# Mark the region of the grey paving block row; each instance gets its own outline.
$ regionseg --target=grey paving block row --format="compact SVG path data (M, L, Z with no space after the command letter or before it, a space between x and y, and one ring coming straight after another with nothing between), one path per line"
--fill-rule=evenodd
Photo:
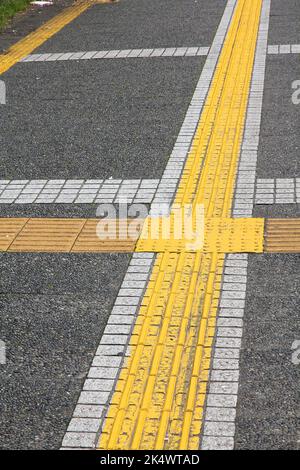
M130 352L128 346L137 314L145 291L155 258L155 253L135 253L133 255L105 329L94 357L72 417L62 443L62 449L92 449L96 447L109 405L123 364ZM128 287L128 282L135 282L138 280L139 284L137 288L133 289Z
M255 188L255 183L261 122L264 86L266 63L270 9L270 0L263 0L261 20L257 41L256 51L249 97L245 127L237 176L233 209L233 217L252 217L253 211Z
M150 215L154 216L164 215L168 215L185 164L188 157L193 139L210 86L231 18L237 0L230 0L227 4L222 18L217 30L214 40L208 52L207 58L188 109L183 123L157 190L151 209ZM186 55L192 55L192 47L190 52L186 51Z
M269 45L267 50L268 54L272 55L285 54L300 54L300 44L281 44L277 45Z
M26 204L73 203L77 204L92 203L98 204L105 203L118 203L126 201L128 203L140 203L151 204L154 198L160 179L134 179L128 180L116 179L64 180L60 180L0 180L0 204Z
M113 50L99 51L85 51L77 52L55 53L33 54L27 56L19 62L35 62L62 61L75 60L108 59L121 59L140 58L163 57L185 57L206 56L209 52L209 47L201 47L197 46L195 47L178 47L158 48L136 49Z
M287 204L300 203L300 178L278 178L276 179L257 179L256 185L255 196L255 204L277 204L275 203L283 204Z
M34 203L39 204L62 203L120 203L124 201L131 203L139 203L152 204L152 213L163 212L169 209L170 197L173 198L177 188L178 178L171 178L157 179L139 179L123 180L119 179L97 180L0 180L0 204L29 204ZM245 184L236 191L236 196L243 207L248 204L300 203L300 178L279 179L257 179L255 183ZM254 196L252 197L254 187Z
M244 312L247 283L247 276L248 254L228 254L225 259L225 268L223 276L217 321L216 341L213 353L211 371L205 410L202 443L202 449L232 449L234 445L235 426L239 373L239 360L240 354ZM245 270L245 275L241 276L239 272L226 274L227 268L236 270L241 269Z

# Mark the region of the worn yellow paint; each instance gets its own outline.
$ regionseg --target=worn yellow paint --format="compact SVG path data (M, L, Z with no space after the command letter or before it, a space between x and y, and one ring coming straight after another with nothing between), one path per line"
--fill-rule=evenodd
M62 28L75 19L92 5L98 3L110 3L110 0L79 0L71 6L67 8L33 32L29 34L8 49L6 53L0 55L0 74L2 74L12 67L15 64L25 57L62 29Z
M211 347L214 334L224 257L224 253L178 252L166 251L158 255L130 342L131 353L122 369L103 428L99 443L100 449L199 449L203 408L210 365ZM221 54L176 197L175 204L181 206L192 203L192 210L196 211L197 205L204 204L205 218L230 218L232 200L251 80L262 0L238 0L234 15Z

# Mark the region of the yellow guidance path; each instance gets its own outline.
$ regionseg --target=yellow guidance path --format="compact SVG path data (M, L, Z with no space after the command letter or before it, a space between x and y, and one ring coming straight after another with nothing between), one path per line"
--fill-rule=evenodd
M203 409L209 372L212 343L215 331L216 314L219 298L221 276L223 271L224 257L223 253L180 252L167 251L158 255L131 339L131 354L121 372L99 443L101 449L199 449ZM206 218L230 218L232 201L254 59L262 0L239 0L227 36L193 144L175 200L175 204L204 204Z

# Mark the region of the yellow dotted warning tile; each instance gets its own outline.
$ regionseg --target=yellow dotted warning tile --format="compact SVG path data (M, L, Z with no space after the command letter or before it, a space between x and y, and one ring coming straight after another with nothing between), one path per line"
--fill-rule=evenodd
M198 251L205 253L209 253L213 252L224 253L263 252L264 223L264 219L256 218L204 218L202 224L197 226L193 225L193 230L189 230L191 236L188 238L184 238L184 228L176 234L174 227L175 222L172 217L168 218L148 218L144 226L136 247L136 251L162 252L166 251L177 252L177 253L185 251L189 252Z

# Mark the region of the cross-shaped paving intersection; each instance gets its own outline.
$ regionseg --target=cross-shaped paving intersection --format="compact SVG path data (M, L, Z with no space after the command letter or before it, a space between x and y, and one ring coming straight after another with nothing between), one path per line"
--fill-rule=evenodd
M97 219L83 218L59 218L9 217L0 220L1 250L9 252L134 252L62 443L63 448L138 449L230 449L234 447L235 425L239 377L239 362L247 286L248 253L299 253L300 235L298 219L253 217L256 175L264 86L270 7L270 0L228 0L214 40L207 51L207 58L172 153L162 177L156 182L155 191L139 194L137 189L128 192L133 201L150 203L150 214L141 225L141 230L133 240L99 240L96 231ZM93 202L117 202L115 192L111 200L100 193L103 182L89 182L86 192L74 195L75 179L62 195L64 181L35 183L37 191L26 192L28 179L16 193L15 182L9 194L10 180L3 180L3 201L13 205L22 192L23 203L35 204L36 196L51 199L54 183L55 197L66 198L66 203L92 194ZM172 209L190 207L192 222L199 205L204 207L204 244L190 249L186 238L175 239ZM29 67L32 61L25 58L48 37L34 33L33 39L16 45L0 67L3 72L15 62L24 59L19 67ZM86 8L86 3L81 3L49 25L55 33ZM167 239L163 232L163 224L170 221L171 231ZM158 236L153 240L151 228L156 225ZM77 188L82 188L86 180L82 180ZM130 220L116 223L130 225ZM36 63L42 54L36 53ZM143 236L147 228L150 235ZM118 51L111 58L117 58Z

